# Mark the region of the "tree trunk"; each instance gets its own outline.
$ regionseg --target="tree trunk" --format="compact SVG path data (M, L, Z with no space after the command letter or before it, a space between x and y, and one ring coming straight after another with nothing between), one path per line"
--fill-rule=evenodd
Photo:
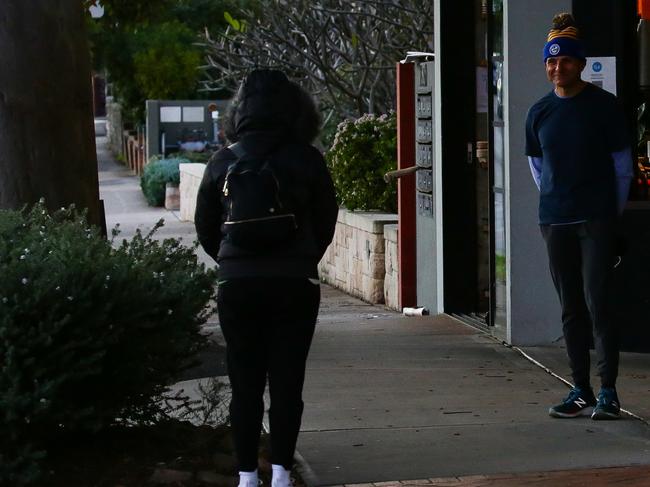
M79 208L87 208L90 222L98 225L100 220L97 164L92 106L90 60L84 13L81 0L0 0L0 209L16 209L44 198L49 208L58 208L73 203Z

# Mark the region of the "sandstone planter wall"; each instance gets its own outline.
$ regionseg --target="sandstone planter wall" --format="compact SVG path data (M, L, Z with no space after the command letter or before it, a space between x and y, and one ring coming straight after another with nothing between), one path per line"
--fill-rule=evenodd
M399 310L398 291L398 224L389 224L384 226L385 257L384 301L387 308Z
M334 238L319 265L320 274L323 281L363 300L377 304L386 302L384 287L386 278L386 247L384 237L384 225L397 223L397 215L392 214L357 212L350 212L344 209L340 209ZM392 291L390 301L393 302Z
M180 182L179 186L180 192L180 220L194 222L194 216L196 208L196 200L199 188L206 165L202 163L186 163L179 164L180 176Z

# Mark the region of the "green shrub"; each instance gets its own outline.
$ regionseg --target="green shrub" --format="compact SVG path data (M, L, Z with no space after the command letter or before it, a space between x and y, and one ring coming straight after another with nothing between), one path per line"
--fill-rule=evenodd
M383 178L384 174L396 168L397 149L396 136L396 115L392 114L378 116L367 114L354 121L345 121L339 124L333 144L326 156L335 186L340 204L351 210L376 210L388 212L397 212L396 183L387 184Z
M175 239L156 240L139 232L132 240L114 246L71 207L48 214L42 202L28 212L0 210L0 484L18 485L37 478L41 459L63 433L99 431L113 424L150 424L165 418L169 410L162 399L178 375L196 362L196 353L206 344L200 328L209 314L208 303L213 296L214 273L198 263L193 248L184 247Z
M152 159L145 165L141 179L141 187L147 201L150 206L163 206L165 198L165 188L167 183L179 184L180 180L179 164L188 162L186 159L174 158L168 159Z
M179 158L191 163L207 163L210 158L214 152L207 150L203 152L196 152L182 151L174 154L176 158Z

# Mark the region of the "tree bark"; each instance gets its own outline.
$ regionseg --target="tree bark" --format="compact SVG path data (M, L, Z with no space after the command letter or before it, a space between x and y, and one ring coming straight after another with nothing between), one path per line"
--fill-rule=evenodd
M84 13L81 0L0 0L0 209L17 209L44 198L48 207L54 209L74 203L79 208L87 208L89 221L94 224L100 224L98 179L93 120L90 60Z

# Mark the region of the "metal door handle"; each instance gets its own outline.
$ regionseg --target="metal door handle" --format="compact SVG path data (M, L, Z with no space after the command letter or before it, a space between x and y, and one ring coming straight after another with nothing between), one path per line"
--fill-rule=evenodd
M387 172L384 176L384 180L388 183L395 179L403 177L414 173L419 170L424 168L417 166L412 166L410 167Z

